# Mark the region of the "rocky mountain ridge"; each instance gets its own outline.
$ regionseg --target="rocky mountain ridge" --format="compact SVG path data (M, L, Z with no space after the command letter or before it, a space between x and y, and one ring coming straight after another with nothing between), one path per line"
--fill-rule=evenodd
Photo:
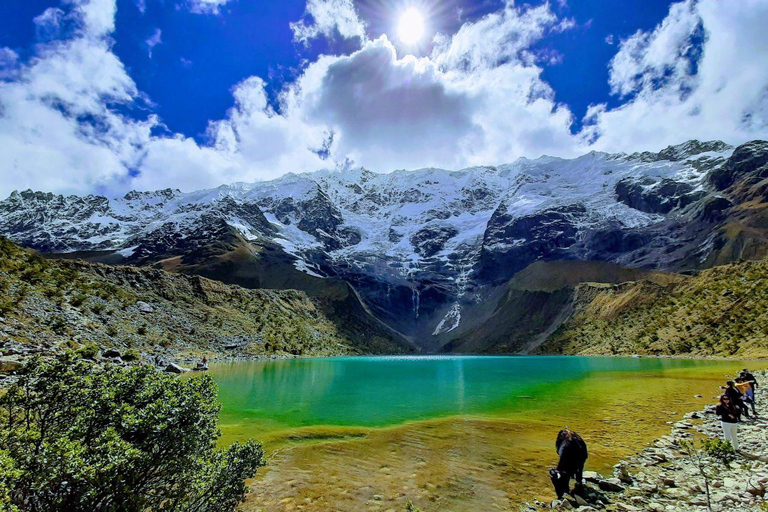
M378 325L342 322L334 318L323 301L296 290L250 290L195 276L180 275L156 269L96 264L79 261L51 261L0 237L0 354L5 362L24 359L35 353L49 354L58 351L86 347L128 354L170 358L213 356L233 357L314 355L319 356L382 353L409 353L413 348Z
M361 298L360 306L390 327L430 350L440 349L479 326L468 312L485 302L494 300L510 278L536 261L568 260L599 261L645 269L688 270L766 255L768 237L762 223L767 142L754 141L735 148L721 142L691 141L656 153L612 154L593 152L572 160L545 157L494 167L479 167L456 171L429 169L378 174L362 169L293 174L272 181L233 185L187 193L169 189L155 192L131 192L120 198L64 196L32 191L16 192L0 203L0 232L18 243L43 251L115 263L159 266L170 270L195 273L248 287L295 288L313 295L326 295L343 281Z

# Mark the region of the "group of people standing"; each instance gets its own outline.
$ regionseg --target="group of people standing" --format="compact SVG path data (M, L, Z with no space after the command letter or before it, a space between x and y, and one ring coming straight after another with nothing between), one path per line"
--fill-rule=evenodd
M738 435L738 423L742 421L742 416L746 419L750 418L749 409L751 405L753 417L757 418L755 406L755 391L757 387L756 379L747 369L743 369L735 380L729 380L716 408L716 415L720 417L724 438L731 443L735 451L739 450Z

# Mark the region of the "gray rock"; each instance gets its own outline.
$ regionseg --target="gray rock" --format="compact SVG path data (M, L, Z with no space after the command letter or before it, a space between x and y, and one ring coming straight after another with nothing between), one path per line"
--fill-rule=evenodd
M7 359L0 359L0 372L5 373L14 373L22 368L23 364L18 361Z
M598 485L601 490L609 492L620 492L624 491L624 487L622 486L619 478L611 478L598 481Z
M150 304L143 301L138 301L136 304L140 312L145 313L153 313L154 311L154 307Z
M586 507L591 505L581 496L577 494L573 496L575 500L579 506L580 507Z
M165 371L169 373L181 374L186 372L189 371L189 370L178 365L173 363L171 363L166 366Z

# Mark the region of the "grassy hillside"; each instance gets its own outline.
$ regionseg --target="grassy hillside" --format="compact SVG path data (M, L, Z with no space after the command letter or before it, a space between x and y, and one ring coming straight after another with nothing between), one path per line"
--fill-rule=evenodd
M537 351L546 353L587 354L635 354L759 357L768 357L768 261L756 261L721 266L704 271L695 276L678 278L677 282L661 283L644 280L616 285L582 284L574 291L573 314Z
M646 279L663 284L678 279L676 275L635 269L628 269L612 263L584 261L558 261L554 262L536 262L519 272L501 289L495 292L498 297L491 311L483 311L482 307L488 309L488 303L477 305L467 316L475 316L476 325L461 333L442 348L447 352L472 353L506 353L527 352L536 348L564 321L571 315L574 290L582 283L590 282L603 283L621 283L629 280Z
M118 348L135 356L139 353L193 354L210 353L281 355L324 355L407 352L411 349L382 329L371 328L364 332L339 326L326 316L323 304L300 291L250 290L200 277L170 273L157 269L113 266L65 260L47 260L4 239L0 239L0 348L5 356L94 345L104 348Z

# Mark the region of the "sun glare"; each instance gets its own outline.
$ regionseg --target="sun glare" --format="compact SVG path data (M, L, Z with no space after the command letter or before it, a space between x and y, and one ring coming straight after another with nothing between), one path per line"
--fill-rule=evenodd
M423 15L415 8L411 7L404 12L400 18L398 26L398 35L401 41L406 44L411 45L418 43L422 38L425 31Z

